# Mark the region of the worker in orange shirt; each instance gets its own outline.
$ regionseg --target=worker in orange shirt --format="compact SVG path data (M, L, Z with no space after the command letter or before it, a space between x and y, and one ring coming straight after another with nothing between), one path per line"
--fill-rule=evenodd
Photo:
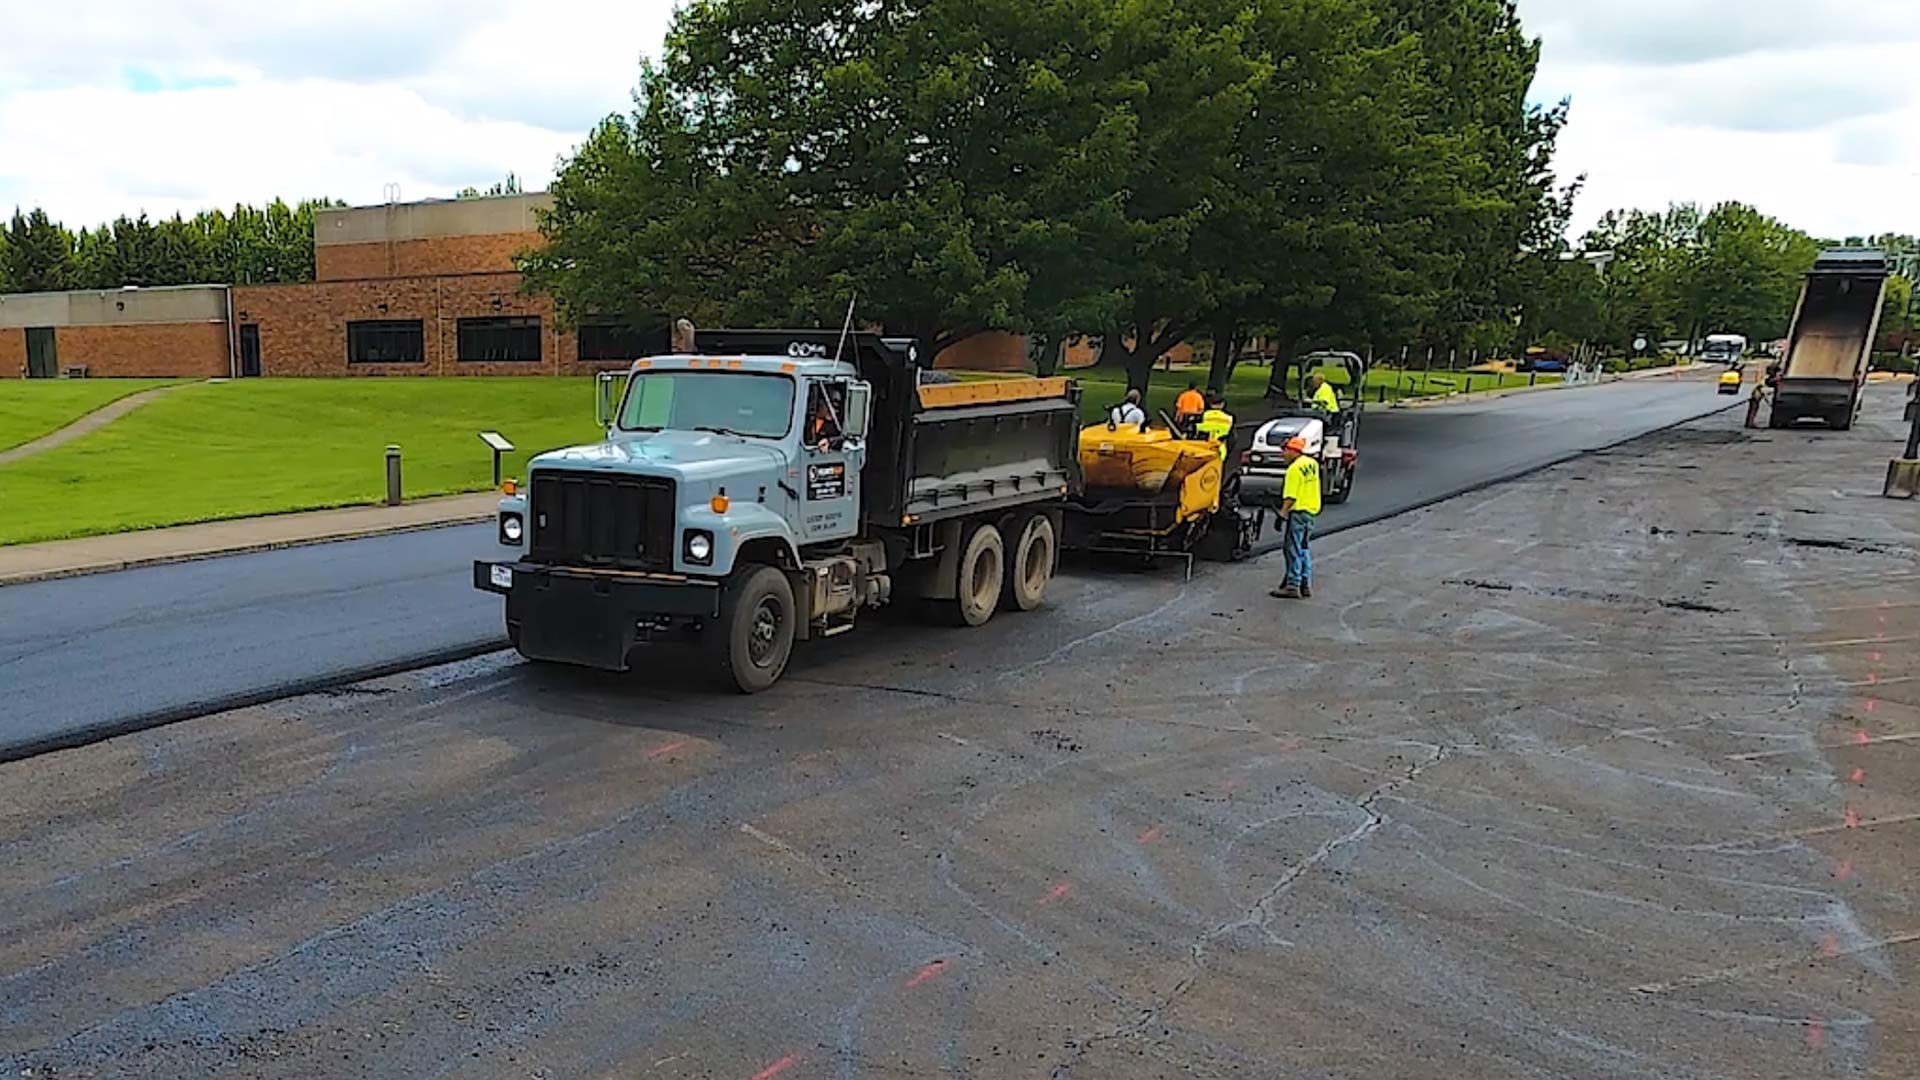
M1206 410L1206 402L1195 381L1190 381L1187 388L1176 398L1174 412L1175 423L1185 430L1190 430Z

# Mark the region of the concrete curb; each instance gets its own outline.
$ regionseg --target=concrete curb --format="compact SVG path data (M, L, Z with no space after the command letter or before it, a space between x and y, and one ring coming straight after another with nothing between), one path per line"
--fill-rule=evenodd
M378 536L430 530L491 520L494 514L467 514L439 520L361 528L317 535L220 546L208 549L118 560L109 560L7 574L0 572L0 588L42 581L55 580L244 554L312 546Z

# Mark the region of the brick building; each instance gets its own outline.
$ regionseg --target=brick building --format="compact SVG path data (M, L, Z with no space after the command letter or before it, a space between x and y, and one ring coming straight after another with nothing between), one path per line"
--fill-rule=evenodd
M227 289L219 284L176 287L0 295L0 376L52 377L66 372L96 377L151 376L215 376L228 374Z
M582 374L627 364L666 345L666 327L640 334L607 321L583 320L578 327L562 328L550 297L522 292L512 256L540 242L535 213L550 203L545 192L475 199L443 200L319 211L315 220L315 281L280 285L217 285L0 295L0 376L46 377L83 370L89 376L281 376ZM936 366L1009 370L1025 366L1025 341L1015 334L977 334L941 353Z

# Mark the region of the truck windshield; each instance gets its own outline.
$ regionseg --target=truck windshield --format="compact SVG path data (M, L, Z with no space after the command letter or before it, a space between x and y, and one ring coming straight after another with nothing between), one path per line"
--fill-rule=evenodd
M795 390L793 379L784 376L734 372L687 372L638 373L631 378L619 419L621 430L704 430L751 437L783 438L790 430Z

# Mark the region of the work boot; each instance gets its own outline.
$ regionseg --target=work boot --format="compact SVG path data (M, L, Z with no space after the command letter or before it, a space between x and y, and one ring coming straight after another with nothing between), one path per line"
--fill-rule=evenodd
M1287 584L1270 591L1269 595L1275 598L1286 599L1293 599L1302 598L1303 594L1300 588L1291 584Z
M1310 585L1303 583L1299 588L1299 593L1302 598L1311 598L1312 594Z

